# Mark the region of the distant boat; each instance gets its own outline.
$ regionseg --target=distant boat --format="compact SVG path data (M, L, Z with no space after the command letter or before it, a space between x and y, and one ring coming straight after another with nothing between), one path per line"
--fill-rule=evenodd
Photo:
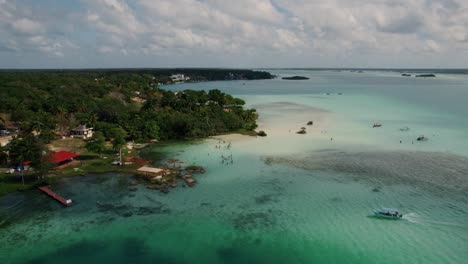
M408 127L404 127L399 129L401 130L399 131L406 132L410 130L410 128Z
M403 215L398 212L398 209L390 208L380 208L382 209L374 210L373 209L374 214L379 217L391 219L401 219Z
M373 128L380 127L383 125L380 123L375 123L373 126Z
M427 141L428 139L426 136L422 135L418 137L417 140L418 141Z

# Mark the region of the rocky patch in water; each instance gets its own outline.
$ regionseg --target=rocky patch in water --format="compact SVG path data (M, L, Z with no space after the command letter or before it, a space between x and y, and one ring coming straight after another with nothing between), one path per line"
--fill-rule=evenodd
M122 217L129 217L133 215L143 216L147 215L158 214L167 214L171 212L166 206L158 202L156 206L133 206L126 204L119 204L105 203L97 202L97 207L99 212L109 212Z
M272 210L268 210L261 212L249 212L243 213L238 215L232 219L232 224L235 229L246 231L257 229L266 229L271 228L276 225L277 221L276 215L280 213Z
M258 205L262 205L270 203L275 203L279 201L278 196L280 194L265 194L263 195L262 195L254 197L255 203Z

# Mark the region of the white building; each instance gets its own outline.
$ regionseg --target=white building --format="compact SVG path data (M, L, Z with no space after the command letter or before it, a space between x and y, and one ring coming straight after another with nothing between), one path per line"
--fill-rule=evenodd
M81 125L76 128L72 130L70 135L72 138L76 138L87 139L92 137L93 135L93 128L89 128L85 125Z
M189 77L184 75L185 74L174 74L169 77L171 78L173 82L178 83L178 82L182 82L190 80L190 78Z

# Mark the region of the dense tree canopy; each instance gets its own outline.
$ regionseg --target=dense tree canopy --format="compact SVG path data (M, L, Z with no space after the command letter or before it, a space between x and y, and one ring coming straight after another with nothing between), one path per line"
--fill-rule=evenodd
M41 142L47 143L56 136L63 136L68 134L70 130L79 125L93 126L107 140L121 144L122 140L146 141L152 139L180 139L204 137L239 129L251 130L256 128L257 115L254 109L243 109L244 101L226 94L218 90L212 90L208 92L187 90L180 92L175 92L159 89L157 83L161 79L167 78L176 70L151 70L129 71L120 70L116 71L44 71L0 72L0 107L1 125L5 127L18 126L25 134L34 132L39 135ZM272 78L268 73L242 70L179 70L175 72L181 72L195 79L214 80Z

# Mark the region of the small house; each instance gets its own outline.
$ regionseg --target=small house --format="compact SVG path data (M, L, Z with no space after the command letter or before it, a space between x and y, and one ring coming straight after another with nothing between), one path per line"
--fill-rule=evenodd
M80 125L71 131L70 135L72 138L76 138L87 139L92 137L93 135L93 128L89 128L85 125Z

